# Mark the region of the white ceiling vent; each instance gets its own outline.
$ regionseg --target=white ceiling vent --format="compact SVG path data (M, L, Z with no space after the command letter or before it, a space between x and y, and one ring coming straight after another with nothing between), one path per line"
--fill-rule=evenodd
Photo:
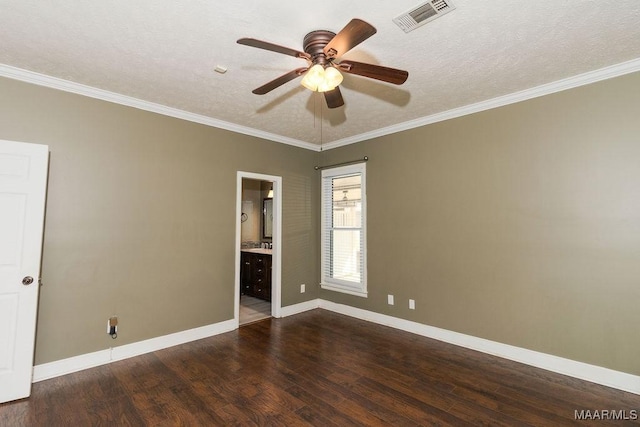
M393 19L393 22L401 28L406 33L407 33L455 9L455 7L450 0L432 0L417 6L397 17Z

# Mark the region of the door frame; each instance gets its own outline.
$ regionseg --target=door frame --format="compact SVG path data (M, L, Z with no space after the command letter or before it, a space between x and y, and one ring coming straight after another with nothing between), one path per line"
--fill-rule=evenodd
M237 328L239 324L240 290L240 267L241 245L241 226L242 204L242 179L250 179L262 181L269 181L273 183L273 228L272 277L271 316L277 318L281 317L281 310L282 306L281 297L282 259L282 177L243 171L237 171L237 177L236 200L236 239L235 254L234 319Z

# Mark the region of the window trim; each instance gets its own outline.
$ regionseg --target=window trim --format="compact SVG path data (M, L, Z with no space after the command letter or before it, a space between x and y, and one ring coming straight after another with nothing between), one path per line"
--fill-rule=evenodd
M323 170L321 180L321 247L321 278L320 285L322 289L368 298L367 279L367 211L366 188L366 163L359 163L359 164L337 167ZM362 245L363 249L362 262L361 278L359 286L354 286L355 282L347 282L337 279L327 278L325 275L327 264L330 260L328 258L329 249L325 247L325 237L327 230L328 224L326 224L327 210L329 203L325 203L326 196L325 191L325 180L345 176L354 175L358 173L361 177L361 210L362 214L361 221L362 237L363 241Z

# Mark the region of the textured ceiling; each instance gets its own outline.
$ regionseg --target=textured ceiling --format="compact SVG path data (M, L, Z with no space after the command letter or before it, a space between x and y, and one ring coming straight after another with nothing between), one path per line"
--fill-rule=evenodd
M413 0L386 2L326 0L311 11L300 2L291 0L230 2L194 0L82 1L0 0L0 63L184 111L306 144L327 144L574 76L612 65L640 58L640 1L516 0L453 0L455 11L406 34L391 19L422 2ZM375 26L379 32L346 54L343 58L409 70L409 79L402 87L347 74L341 87L346 106L328 111L321 95L305 90L296 79L262 97L251 93L253 89L293 69L306 65L305 60L236 44L237 38L250 37L301 50L303 37L310 31L324 29L337 32L356 16ZM229 69L224 75L213 71L217 64Z

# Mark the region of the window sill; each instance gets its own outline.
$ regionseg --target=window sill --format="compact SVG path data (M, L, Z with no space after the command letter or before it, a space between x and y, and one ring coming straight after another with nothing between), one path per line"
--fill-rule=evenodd
M368 293L365 291L342 287L337 285L322 283L320 285L322 289L338 292L344 293L361 297L366 298L368 297Z

